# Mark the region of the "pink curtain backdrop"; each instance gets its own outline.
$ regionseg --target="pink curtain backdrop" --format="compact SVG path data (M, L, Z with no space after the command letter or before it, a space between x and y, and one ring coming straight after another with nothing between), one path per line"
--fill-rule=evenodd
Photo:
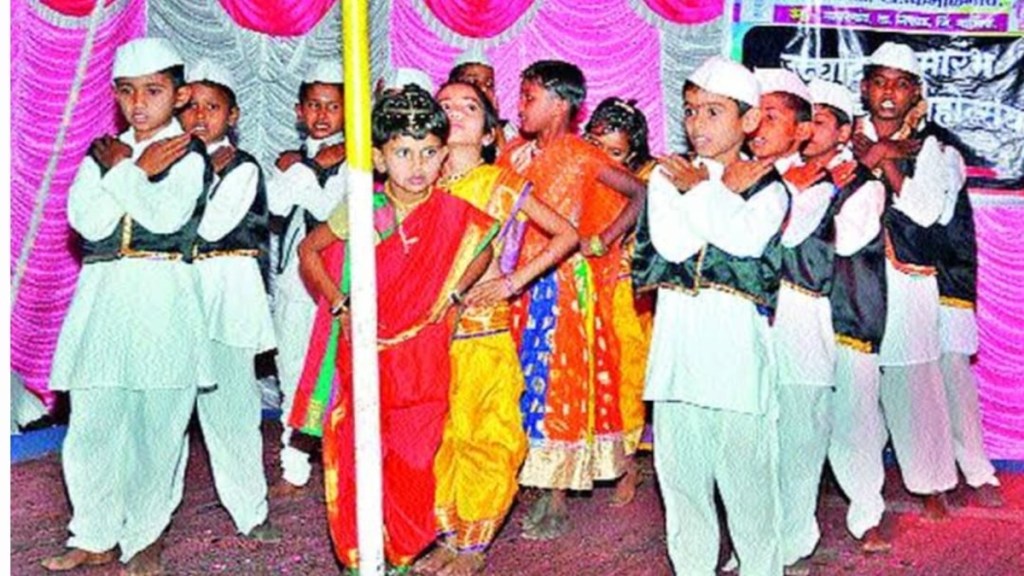
M328 10L338 8L338 0L217 0L236 23L245 28L273 36L298 36L307 33L321 20Z
M978 282L978 314L980 349L975 366L988 454L997 459L1024 460L1024 289L1024 206L993 206L975 205L975 218L978 240L979 275Z
M570 0L545 0L542 9L521 33L504 44L485 50L496 71L496 87L503 116L517 123L516 110L519 88L519 73L534 61L549 58L563 59L577 64L586 75L588 92L584 115L605 97L614 95L637 99L649 122L652 149L663 150L665 141L664 120L659 62L659 32L633 11L627 0L596 0L585 2ZM398 67L417 67L428 73L438 86L446 79L453 62L462 49L451 45L437 36L423 20L414 5L415 0L393 0L390 33L392 64Z
M51 9L64 15L74 17L83 17L89 15L96 3L96 0L40 0L41 3ZM105 4L108 6L116 0L105 0Z
M642 0L650 9L666 20L679 24L699 24L706 23L722 15L724 8L724 3L718 0Z
M464 36L475 38L491 38L504 31L522 17L536 0L423 0L427 7L445 26Z
M119 13L108 17L98 28L88 70L53 180L49 198L34 247L28 262L18 301L13 304L11 320L11 368L24 376L27 387L45 396L52 359L62 320L74 291L78 264L72 253L72 240L66 217L66 194L76 170L90 143L98 135L115 130L115 108L109 81L116 46L145 32L144 0L130 0ZM86 33L85 23L79 28L65 29L52 25L38 15L26 0L15 0L12 5L11 136L11 253L12 275L33 210L33 204L51 154Z

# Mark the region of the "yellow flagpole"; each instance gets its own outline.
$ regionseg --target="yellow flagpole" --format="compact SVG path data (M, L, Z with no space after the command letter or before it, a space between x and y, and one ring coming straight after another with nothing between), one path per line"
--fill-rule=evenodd
M353 388L357 501L356 514L358 537L359 573L364 576L385 574L385 566L383 550L382 457L380 434L379 372L377 348L377 296L372 197L373 190L372 169L370 73L368 21L368 0L342 0L342 10L346 146L348 166L347 184L349 209L349 237L347 249L351 264L351 284Z

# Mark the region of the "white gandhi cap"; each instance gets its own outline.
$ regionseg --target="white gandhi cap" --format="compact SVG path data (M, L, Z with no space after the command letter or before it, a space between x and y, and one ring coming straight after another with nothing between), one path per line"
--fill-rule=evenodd
M456 59L453 65L455 67L465 64L479 64L484 66L491 67L492 65L483 50L478 43L474 45L462 52Z
M892 42L886 42L879 47L870 57L867 63L870 66L875 66L895 69L907 72L919 78L923 77L921 68L914 51L909 46Z
M818 79L812 79L808 86L812 99L812 104L822 104L830 106L842 112L852 119L855 113L855 106L853 96L850 91L840 84L829 82Z
M187 67L186 80L190 83L204 81L214 83L225 87L234 92L236 91L234 81L230 71L223 66L209 59L203 58L194 64Z
M138 77L157 73L172 67L184 65L184 61L172 45L166 39L150 37L134 39L120 46L116 51L112 74L112 79Z
M433 82L429 76L422 70L413 68L398 68L391 70L386 74L382 90L400 89L409 84L414 84L431 94L435 93Z
M806 85L795 72L780 68L764 68L754 70L754 76L758 80L762 95L778 92L790 94L799 98L810 104L813 98Z
M738 63L719 56L713 56L702 63L686 80L706 91L735 99L755 107L759 106L760 90L757 79L747 68Z

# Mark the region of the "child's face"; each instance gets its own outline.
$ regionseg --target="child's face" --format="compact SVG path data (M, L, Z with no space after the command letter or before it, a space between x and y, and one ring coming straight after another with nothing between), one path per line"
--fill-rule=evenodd
M310 137L321 140L342 132L344 125L344 97L342 88L338 85L314 83L310 86L303 99L296 107L296 112L299 121L305 126Z
M188 101L190 90L186 87L175 89L170 75L162 72L147 75L115 79L114 91L116 100L122 114L135 131L136 140L146 140L169 123L173 117L175 109L185 105Z
M220 88L200 83L191 84L192 94L189 103L181 114L180 119L185 130L197 136L206 144L219 141L226 136L230 128L236 125L239 115L238 107L231 107L228 95Z
M481 90L496 109L498 106L494 89L494 71L491 67L480 64L470 64L464 67L457 80L475 85Z
M813 111L811 136L803 150L804 157L808 159L818 157L836 150L839 145L847 142L851 134L851 128L848 123L840 126L834 112L825 106L815 105Z
M752 152L758 159L777 158L790 154L796 151L801 143L810 136L810 126L806 123L799 122L797 118L797 112L788 105L787 96L779 93L774 92L762 95L761 100L761 122L750 138L749 145Z
M745 138L746 134L756 129L759 118L757 109L752 109L741 116L738 104L728 97L710 92L698 87L693 87L684 91L684 127L689 141L695 152L700 156L721 161L734 152L738 152Z
M915 106L921 95L921 88L915 77L907 72L890 68L880 67L874 69L861 83L861 94L871 116L878 119L898 121L903 119L910 110Z
M625 166L632 156L632 152L627 134L622 131L615 130L611 131L607 131L603 134L589 133L585 134L585 139L593 144L603 151L616 163Z
M394 137L381 147L373 149L373 158L376 170L386 174L394 191L406 195L418 196L426 193L439 178L442 165L447 155L447 148L437 135L429 134L424 139L418 139L404 135Z
M535 134L561 121L568 112L569 104L544 87L539 82L528 80L522 82L519 103L519 113L521 130L529 134Z
M482 146L489 145L493 139L493 135L484 133L485 117L483 105L476 92L469 86L462 84L451 84L440 91L437 96L437 100L449 119L450 129L448 140L448 145L465 145Z

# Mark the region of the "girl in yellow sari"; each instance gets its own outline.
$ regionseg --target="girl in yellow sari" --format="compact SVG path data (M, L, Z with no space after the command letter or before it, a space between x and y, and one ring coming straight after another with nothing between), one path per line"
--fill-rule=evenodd
M630 262L633 253L634 235L630 234L623 239L621 264L615 282L612 303L612 323L619 347L620 393L619 398L624 436L624 447L628 459L626 473L618 482L611 504L616 507L627 505L633 500L639 480L638 469L633 457L640 445L645 423L645 407L642 399L647 357L651 334L653 302L651 293L635 294L632 287ZM648 129L645 116L635 105L635 101L626 101L617 97L609 97L602 101L594 111L586 127L585 139L605 152L612 160L631 171L645 183L655 164L648 147Z
M510 326L511 314L509 300L536 277L564 259L577 246L578 238L571 224L530 194L531 184L511 170L484 163L487 156L493 157L493 143L498 126L497 111L478 87L455 81L442 87L436 97L450 119L449 154L440 184L455 196L472 204L500 223L492 265L465 298L450 351L452 371L450 407L435 465L437 484L435 507L440 541L436 550L416 565L417 572L447 576L474 574L484 567L484 553L509 510L517 490L516 475L527 450L519 402L525 384ZM517 269L519 245L527 218L550 237L546 249Z

